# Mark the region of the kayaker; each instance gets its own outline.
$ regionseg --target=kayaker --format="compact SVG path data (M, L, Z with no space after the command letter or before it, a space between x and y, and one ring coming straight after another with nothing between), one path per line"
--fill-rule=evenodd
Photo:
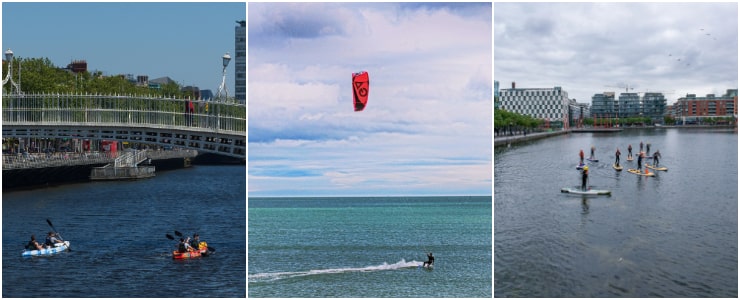
M190 242L190 246L195 249L199 249L199 242L200 244L199 237L199 236L196 232L193 236L192 240Z
M621 153L619 149L618 147L615 154L616 158L615 164L618 168L620 161L620 157Z
M428 260L423 263L423 267L430 266L432 266L434 262L434 257L432 253L431 252L427 254L428 258Z
M35 235L32 235L30 240L26 247L29 250L43 250L43 248L36 240Z
M584 164L583 160L584 162L584 153L582 149L581 149L579 153L580 160L580 164L582 165Z
M184 238L180 238L180 241L178 245L178 251L182 253L187 252L193 250L193 246L192 248L187 242L186 243Z
M582 190L586 191L587 190L588 172L588 166L584 166L583 170L582 171L582 187L581 185Z
M48 246L53 247L55 244L64 242L62 240L57 238L55 233L50 231L47 236L46 239L45 244Z
M654 167L658 167L659 162L659 158L661 157L659 150L655 150L657 151L653 154Z
M628 146L628 159L631 158L632 158L632 147L630 143Z

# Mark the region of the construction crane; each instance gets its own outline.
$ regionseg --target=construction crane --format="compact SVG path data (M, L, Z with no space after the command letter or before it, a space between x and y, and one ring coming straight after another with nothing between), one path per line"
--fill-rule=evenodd
M634 87L630 87L629 84L621 84L621 83L615 86L610 86L608 85L604 87L616 88L623 89L625 90L625 93L629 93L630 90L634 90Z

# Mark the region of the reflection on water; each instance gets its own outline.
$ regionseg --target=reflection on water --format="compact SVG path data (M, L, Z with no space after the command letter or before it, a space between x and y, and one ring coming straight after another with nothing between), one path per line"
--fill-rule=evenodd
M737 247L738 193L737 132L730 130L651 129L629 129L617 134L568 134L510 147L498 147L494 151L494 297L737 297L738 278ZM641 143L651 143L651 151L660 150L662 155L661 164L669 168L668 172L658 171L653 178L615 171L611 166L616 148L625 149L631 144L635 152ZM588 150L593 145L600 162L589 165L591 185L612 191L611 197L575 197L560 192L561 187L580 185L578 174L574 167L577 163L579 150ZM622 159L625 170L636 166L636 162Z

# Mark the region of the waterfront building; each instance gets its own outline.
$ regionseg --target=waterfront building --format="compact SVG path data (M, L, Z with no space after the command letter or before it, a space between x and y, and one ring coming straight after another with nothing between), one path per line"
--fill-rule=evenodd
M642 107L639 94L635 93L620 93L618 100L619 103L617 111L620 118L634 117L638 117L642 115Z
M244 105L246 102L246 20L236 22L240 25L235 27L235 99Z
M653 122L662 123L663 117L666 110L666 101L665 97L662 93L650 92L646 92L642 98L642 116L651 118Z
M687 94L685 97L679 98L674 107L678 107L673 111L677 110L676 117L681 119L682 124L693 123L705 118L722 117L737 117L737 89L728 89L724 95L720 96L715 96L715 94L708 94L704 97L698 97L694 94Z
M592 96L592 100L591 115L601 117L617 117L618 104L615 100L615 96L614 92L603 92L605 93L596 94Z
M569 126L578 126L582 125L582 120L591 117L591 106L587 103L578 103L575 98L569 100L568 110L569 110L568 114L570 117L569 121Z
M569 100L567 92L560 87L546 88L517 88L514 82L511 89L501 89L499 92L500 104L500 108L508 111L530 116L534 118L541 119L547 121L551 127L566 127L569 120Z

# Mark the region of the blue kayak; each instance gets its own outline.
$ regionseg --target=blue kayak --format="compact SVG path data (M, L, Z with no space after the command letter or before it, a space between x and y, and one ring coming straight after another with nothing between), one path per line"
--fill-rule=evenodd
M45 248L41 250L25 250L22 252L22 256L25 257L32 256L47 255L51 255L63 252L69 248L70 242L68 241L64 241L63 243L59 243L55 244L55 247Z

